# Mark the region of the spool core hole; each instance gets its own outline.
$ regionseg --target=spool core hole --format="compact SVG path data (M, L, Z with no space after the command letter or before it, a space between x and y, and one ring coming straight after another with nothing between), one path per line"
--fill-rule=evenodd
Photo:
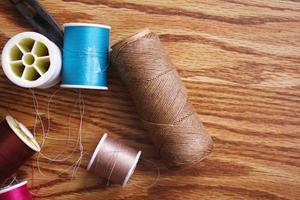
M35 61L35 59L33 55L31 54L25 54L23 59L25 64L28 65L32 65Z

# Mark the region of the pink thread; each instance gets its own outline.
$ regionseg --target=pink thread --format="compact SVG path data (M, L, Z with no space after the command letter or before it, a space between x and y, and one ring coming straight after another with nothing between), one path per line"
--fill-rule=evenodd
M20 183L9 187L4 188L0 190L0 200L32 200L32 197L27 187L27 181L24 181Z

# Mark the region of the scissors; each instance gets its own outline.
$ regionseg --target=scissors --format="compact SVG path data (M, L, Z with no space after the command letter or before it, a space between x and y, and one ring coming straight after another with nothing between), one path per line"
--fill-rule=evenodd
M36 31L44 35L56 44L61 48L62 48L63 40L63 32L60 26L56 21L42 6L37 0L10 0L11 3L15 6L18 11L31 25L35 30Z

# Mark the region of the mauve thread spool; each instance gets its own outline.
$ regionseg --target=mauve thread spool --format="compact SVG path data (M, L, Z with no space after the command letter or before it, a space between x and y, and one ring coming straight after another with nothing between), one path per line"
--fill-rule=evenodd
M33 156L33 154L40 151L40 147L28 129L22 124L10 116L8 115L0 124L0 183L1 183L10 176L17 171L18 168Z
M32 197L27 187L27 181L22 181L24 182L21 182L12 186L10 186L0 189L0 200L32 200Z
M90 161L88 165L87 170L102 178L104 178L113 183L119 184L124 187L126 185L133 173L139 160L142 151L137 151L114 140L109 138L107 134L104 134L98 144Z
M204 159L211 152L213 145L212 139L203 126L191 103L189 102L186 89L181 81L180 77L170 60L157 35L153 33L148 29L145 29L119 42L112 47L111 62L113 66L117 69L122 79L126 84L136 105L137 111L145 127L148 131L159 153L169 168L177 168L187 166L198 162Z

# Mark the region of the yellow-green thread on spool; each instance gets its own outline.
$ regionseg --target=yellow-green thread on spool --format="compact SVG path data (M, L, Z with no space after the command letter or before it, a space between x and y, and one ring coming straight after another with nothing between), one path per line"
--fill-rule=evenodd
M48 48L42 43L31 38L25 38L18 42L15 47L10 50L10 62L12 69L16 76L20 77L20 78L25 80L32 81L36 80L48 71L50 64Z
M52 42L42 35L34 32L25 32L16 35L8 41L3 50L2 55L2 64L4 71L6 75L11 81L20 86L25 87L32 88L36 87L41 88L46 88L50 87L59 82L60 78L61 65L61 53L58 47Z

